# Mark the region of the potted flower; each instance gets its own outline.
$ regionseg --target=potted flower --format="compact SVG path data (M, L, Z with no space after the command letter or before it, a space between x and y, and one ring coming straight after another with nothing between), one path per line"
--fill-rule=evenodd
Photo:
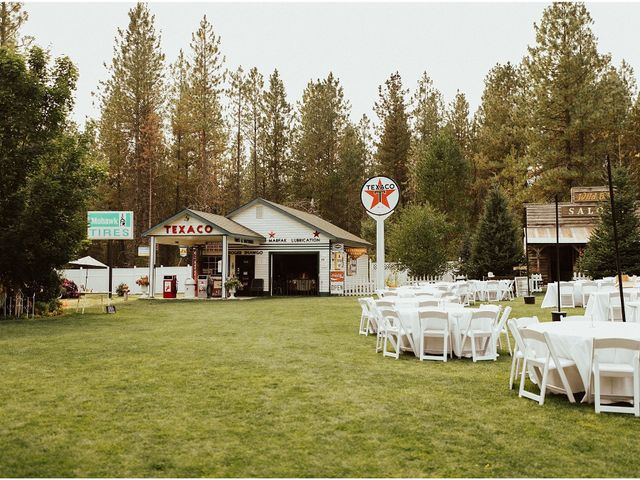
M236 290L243 286L240 280L235 277L230 277L224 284L226 289L229 293L231 299L236 299L235 294Z
M128 299L129 289L128 285L126 283L122 283L117 286L116 291L117 296L124 297L126 301Z
M142 293L143 296L146 297L148 293L149 284L149 280L148 276L145 275L137 279L136 282L137 285L140 286Z

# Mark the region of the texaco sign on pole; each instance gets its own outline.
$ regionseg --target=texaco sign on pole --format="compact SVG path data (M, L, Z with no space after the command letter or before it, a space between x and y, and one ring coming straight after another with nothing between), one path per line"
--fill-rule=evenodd
M363 185L361 191L361 202L367 212L372 218L376 220L376 257L377 261L376 286L379 289L384 289L385 285L384 272L384 221L394 210L398 203L400 195L399 189L395 181L390 178L382 176L369 178Z

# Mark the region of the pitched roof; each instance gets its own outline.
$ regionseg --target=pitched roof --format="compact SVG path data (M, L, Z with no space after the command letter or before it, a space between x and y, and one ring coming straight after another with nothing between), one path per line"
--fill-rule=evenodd
M359 246L372 246L369 242L315 215L290 207L283 205L261 198L257 198L229 213L226 217L230 217L251 206L257 203L261 203L274 208L279 211L327 234L328 236L333 237L344 243L351 244L355 244Z
M263 236L256 232L228 218L223 216L201 211L189 209L187 208L147 230L141 234L142 236L146 236L152 231L165 224L170 223L176 219L188 214L195 216L228 234L238 236L253 238L261 240L266 240Z

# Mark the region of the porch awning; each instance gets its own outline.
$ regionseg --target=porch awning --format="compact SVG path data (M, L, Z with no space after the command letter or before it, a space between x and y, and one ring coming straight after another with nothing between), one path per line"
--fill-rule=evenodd
M559 242L562 244L583 244L587 243L594 227L560 227ZM556 231L555 227L529 227L527 232L528 234L528 244L556 244Z

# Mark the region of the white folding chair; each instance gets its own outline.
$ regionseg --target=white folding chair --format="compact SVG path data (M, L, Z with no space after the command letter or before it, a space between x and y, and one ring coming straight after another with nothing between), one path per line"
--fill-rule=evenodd
M561 322L578 322L589 321L591 320L587 317L583 315L573 315L571 316L567 316L561 317Z
M490 312L494 314L494 318L497 319L499 315L502 308L502 306L498 305L485 304L481 304L478 308L479 310L486 311Z
M427 300L422 300L418 301L418 307L419 309L423 308L438 307L440 306L440 301L435 299L425 299Z
M512 310L512 306L507 306L504 310L496 327L496 338L501 348L503 348L502 341L502 335L504 334L506 337L508 349L509 354L512 355L512 350L510 338L509 333L506 326L506 323Z
M586 308L590 296L598 291L598 287L596 282L592 281L582 283L582 305Z
M570 282L564 282L560 281L558 287L560 290L560 308L575 308L574 289L574 285Z
M393 301L384 299L385 300L375 300L375 303L378 308L392 308L394 307L394 303Z
M640 416L640 341L627 339L611 338L604 339L594 339L593 348L593 368L595 413L607 412L624 413L632 413L636 416ZM629 407L606 405L602 405L602 397L605 396L610 400L624 400L617 395L609 394L603 395L601 389L601 377L628 377L632 379L633 383L633 406ZM627 362L623 362L617 361L613 363L602 360L600 351L605 349L613 349L626 350L631 352ZM620 358L619 352L616 352L616 358Z
M473 363L479 360L496 360L497 352L492 347L492 339L494 335L494 330L495 316L492 312L484 310L480 310L472 313L471 318L463 335L460 349L464 350L465 343L469 338L471 345ZM482 345L478 353L478 339Z
M405 338L408 342L412 351L415 351L415 347L413 343L413 339L410 333L404 327L400 317L394 309L382 308L380 310L385 322L385 326L383 350L383 357L390 357L398 359L403 349L403 344ZM387 347L389 343L393 347L394 351L390 351Z
M419 351L419 358L421 361L426 360L440 360L446 363L449 352L452 352L452 346L449 326L448 313L440 311L428 310L423 311L419 311L420 330ZM434 338L442 338L443 344L442 355L425 354L425 349L426 345L425 338Z
M619 291L609 293L609 319L612 321L622 321L622 304ZM625 305L631 300L631 293L627 291L624 291L623 294Z
M486 301L500 301L501 293L500 283L496 280L486 281L486 290L485 288L486 296Z
M538 317L522 317L508 320L507 325L509 330L513 336L515 341L509 380L509 388L513 390L513 384L517 374L520 362L524 357L524 352L525 348L524 343L519 333L519 329L530 325L539 323Z
M360 305L361 309L361 313L359 330L359 334L362 335L368 336L370 332L369 330L370 324L370 319L371 313L369 309L369 304L368 302L369 298L359 298L358 301Z
M519 330L520 335L524 343L525 349L520 383L519 396L531 399L543 406L547 390L559 393L564 393L568 396L570 403L575 403L575 399L563 369L571 366L575 366L575 362L571 360L563 358L559 358L556 354L547 332L541 333L526 327ZM542 377L539 384L540 393L536 394L525 389L525 373L529 367L530 376L537 367L542 373ZM557 371L563 387L548 384L549 376L549 372Z

